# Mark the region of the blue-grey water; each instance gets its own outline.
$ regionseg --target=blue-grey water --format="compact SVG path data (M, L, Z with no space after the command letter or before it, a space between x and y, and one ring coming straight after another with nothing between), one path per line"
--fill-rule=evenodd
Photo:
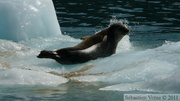
M160 94L167 93L173 94L176 93L180 93L180 83L179 79L180 65L180 20L180 0L101 0L73 0L53 0L55 6L56 12L62 35L55 37L49 37L45 38L43 37L22 41L16 42L4 40L1 40L0 49L0 65L1 69L0 80L0 100L5 101L123 101L123 94L143 94L148 93L152 94L156 93ZM73 65L62 65L50 60L41 60L35 59L35 55L37 55L40 50L47 49L56 49L74 45L80 42L79 38L86 35L91 35L98 31L107 27L113 19L122 20L127 23L131 31L130 35L125 38L125 39L119 47L116 54L108 58L95 60L83 64ZM49 75L45 74L47 71L66 72L77 70L81 67L89 65L96 66L85 72L86 76L75 77L71 78L67 83L66 80L57 78L53 79L53 77L48 78ZM64 83L57 85L61 80L66 83ZM106 73L102 75L96 75L98 73ZM89 74L95 74L95 75L87 75Z
M66 32L70 35L74 37L79 38L85 35L89 35L95 31L105 27L109 24L109 20L114 16L118 18L119 19L125 19L130 23L128 24L131 28L132 32L130 38L133 43L137 43L138 44L142 43L141 45L155 46L163 44L165 40L172 41L179 41L179 37L180 37L179 33L180 15L179 13L180 5L178 0L171 0L173 1L168 0L162 1L164 0L127 0L129 1L121 0L112 1L108 0L109 1L105 0L95 1L97 0L87 1L80 0L74 1L54 0L55 5L57 12L59 22L62 27L62 32ZM85 28L83 33L82 28Z

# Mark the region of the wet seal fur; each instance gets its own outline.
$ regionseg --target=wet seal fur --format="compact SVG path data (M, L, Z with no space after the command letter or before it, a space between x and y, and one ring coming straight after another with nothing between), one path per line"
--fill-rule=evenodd
M108 28L101 31L91 36L84 39L84 41L73 47L64 48L54 51L49 50L45 50L41 51L39 55L36 57L41 58L48 58L53 59L62 64L74 64L81 63L96 59L100 57L106 57L111 55L115 53L118 43L123 37L129 33L129 29L124 26L124 25L120 23L117 23L110 25Z

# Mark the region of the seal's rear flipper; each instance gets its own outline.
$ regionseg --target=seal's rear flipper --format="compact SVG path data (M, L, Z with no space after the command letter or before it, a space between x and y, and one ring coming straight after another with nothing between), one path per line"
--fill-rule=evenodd
M60 58L60 57L57 52L53 51L45 50L41 51L40 54L36 57L39 58L52 58L52 59L56 58Z

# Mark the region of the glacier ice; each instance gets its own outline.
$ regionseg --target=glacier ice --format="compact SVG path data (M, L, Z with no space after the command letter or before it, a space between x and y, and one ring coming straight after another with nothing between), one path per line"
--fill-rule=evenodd
M57 18L55 12L54 6L53 5L52 0L1 0L0 3L0 39L5 39L15 41L27 40L32 38L43 37L47 37L61 34L60 27L58 23Z

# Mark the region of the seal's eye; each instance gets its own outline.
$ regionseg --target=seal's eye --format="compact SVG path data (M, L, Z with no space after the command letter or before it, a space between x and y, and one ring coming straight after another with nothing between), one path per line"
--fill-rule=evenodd
M120 28L121 31L125 33L129 33L129 29L125 28L127 27L124 27Z

